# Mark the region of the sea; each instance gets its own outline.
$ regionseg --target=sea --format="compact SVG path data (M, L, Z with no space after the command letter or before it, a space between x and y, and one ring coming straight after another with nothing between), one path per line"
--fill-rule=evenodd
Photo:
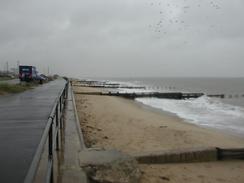
M244 78L105 78L102 80L111 83L120 83L121 86L145 86L145 89L128 89L122 88L116 89L116 91L123 92L195 92L205 93L205 95L196 99L177 100L171 99L149 98L135 98L136 101L144 105L173 114L185 120L186 122L208 128L213 128L234 135L244 137ZM218 94L225 94L225 99L209 97L206 95L215 95Z

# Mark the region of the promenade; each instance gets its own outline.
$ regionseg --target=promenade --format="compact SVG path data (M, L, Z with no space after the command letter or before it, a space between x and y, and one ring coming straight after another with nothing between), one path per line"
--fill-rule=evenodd
M59 79L54 81L24 92L19 94L4 96L0 97L0 169L0 182L5 183L19 183L24 182L27 173L36 151L40 141L51 111L60 92L64 88L66 81L63 79Z

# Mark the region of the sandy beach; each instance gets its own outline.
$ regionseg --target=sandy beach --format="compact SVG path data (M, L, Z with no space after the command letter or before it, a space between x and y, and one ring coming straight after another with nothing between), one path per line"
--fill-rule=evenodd
M224 134L214 130L202 128L184 121L178 117L154 110L150 110L144 106L131 100L116 97L102 96L96 96L75 94L76 103L82 130L86 143L86 147L101 147L107 149L115 149L132 155L139 152L148 152L181 148L202 147L221 147L225 148L236 147L244 147L244 139ZM199 183L206 182L228 182L239 183L244 182L244 161L225 161L223 162L197 163L179 164L149 165L139 165L143 174L141 183L185 182ZM97 91L98 89L82 87L74 87L74 92L82 92Z

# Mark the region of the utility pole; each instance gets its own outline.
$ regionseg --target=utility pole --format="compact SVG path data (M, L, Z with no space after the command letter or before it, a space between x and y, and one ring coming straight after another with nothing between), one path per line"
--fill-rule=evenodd
M18 75L19 71L20 62L21 61L17 60L17 66L16 71L16 75Z
M19 68L20 62L21 61L17 60L17 70Z
M6 73L8 74L9 67L8 62L7 60L6 65Z

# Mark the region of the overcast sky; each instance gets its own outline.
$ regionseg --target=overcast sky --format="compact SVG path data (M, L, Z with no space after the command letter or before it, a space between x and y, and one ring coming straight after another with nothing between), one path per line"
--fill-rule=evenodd
M49 66L50 72L75 77L126 77L155 76L159 77L182 76L198 76L237 77L244 76L244 0L239 0L0 0L0 71L6 67L6 61L12 67L16 67L18 59L21 64L35 65L40 72L46 73Z

